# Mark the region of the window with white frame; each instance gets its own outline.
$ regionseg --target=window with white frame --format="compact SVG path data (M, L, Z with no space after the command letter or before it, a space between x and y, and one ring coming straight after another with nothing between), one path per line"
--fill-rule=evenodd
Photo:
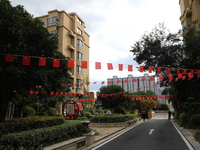
M52 30L54 31L49 31L50 34L57 34L58 33L57 30Z
M82 30L81 29L77 27L77 33L81 35L82 35Z
M77 83L77 87L80 88L82 87L80 86L82 82L82 80L81 79L77 79L76 81Z
M81 47L82 49L82 41L79 39L77 39L77 47Z
M48 19L48 25L53 25L58 24L59 19L58 18L57 16L49 18Z
M77 74L82 74L82 69L80 65L77 65Z
M81 24L82 26L82 22L78 17L77 19L77 23L78 21L80 25Z
M77 53L77 60L82 61L82 53L78 52Z

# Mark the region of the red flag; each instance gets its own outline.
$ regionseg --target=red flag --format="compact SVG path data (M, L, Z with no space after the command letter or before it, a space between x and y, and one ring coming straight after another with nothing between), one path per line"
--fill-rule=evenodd
M127 83L128 83L128 79L125 79L124 82Z
M107 63L108 70L113 70L113 66L112 63Z
M132 65L128 65L128 71L133 71L133 66Z
M6 54L5 57L5 62L13 62L14 60L14 55Z
M178 78L182 78L182 74L178 74Z
M143 76L142 81L145 81L147 79L144 77Z
M94 84L98 83L96 82L92 83Z
M83 86L84 84L85 83L80 83L80 86Z
M97 69L101 69L101 63L99 62L95 62L95 68Z
M152 72L153 67L151 66L150 65L148 69L149 73L153 73Z
M180 69L177 69L177 75L181 74L180 73Z
M159 76L159 80L163 80L165 78L163 76Z
M22 65L30 65L30 57L28 56L23 56L22 59Z
M74 68L74 60L68 60L68 68Z
M111 80L110 79L109 84L112 84L114 82Z
M187 74L187 69L184 69L183 73L184 75Z
M193 75L194 74L194 70L191 70L191 74Z
M46 66L46 58L44 58L40 57L39 60L39 66Z
M118 80L117 79L117 83L120 83L122 81Z
M173 78L173 76L172 75L168 75L169 80L172 80Z
M119 71L123 71L123 64L118 64L119 70Z
M171 68L167 68L166 73L166 74L170 74L171 70Z
M198 70L198 77L200 77L200 70Z
M140 72L143 72L144 70L144 66L140 66Z
M101 83L102 85L105 84L105 81L102 81Z
M161 72L162 67L161 69L161 67L157 67L157 73L160 74Z
M179 78L176 78L175 81L178 81Z
M81 64L82 62L81 66L83 69L87 69L87 61L82 61Z
M186 76L184 76L183 75L182 80L185 80Z
M191 78L195 77L194 76L192 73L188 73L188 77Z
M85 84L87 85L87 86L91 83L89 82Z
M53 59L53 67L60 67L60 59Z
M154 81L154 77L150 77L150 81Z
M137 78L135 78L134 77L133 82L137 82Z

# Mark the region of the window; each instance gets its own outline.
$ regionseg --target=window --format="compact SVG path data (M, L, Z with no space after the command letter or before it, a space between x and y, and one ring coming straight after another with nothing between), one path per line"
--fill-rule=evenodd
M77 39L77 47L81 47L82 49L82 41L79 39Z
M82 35L82 30L78 28L77 29L77 33L81 35Z
M50 34L57 34L57 30L52 30L54 31L49 31Z
M77 65L77 74L82 74L82 69L80 65Z
M77 21L82 25L82 21L78 18L77 17Z
M82 87L80 86L82 82L82 80L80 79L75 80L77 81L77 87L80 88Z
M57 16L49 18L48 19L48 25L51 25L58 24L58 20L59 21Z
M77 53L77 60L82 61L82 53L78 52Z

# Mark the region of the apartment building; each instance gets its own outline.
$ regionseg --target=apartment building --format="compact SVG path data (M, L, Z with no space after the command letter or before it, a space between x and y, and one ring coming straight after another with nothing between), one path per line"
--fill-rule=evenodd
M77 93L83 93L84 91L84 87L88 92L89 90L89 85L87 86L81 86L81 83L87 83L89 80L89 48L90 48L89 44L89 40L90 36L89 35L85 30L86 26L84 21L83 21L79 15L74 12L70 13L68 13L64 11L52 10L53 11L49 11L47 15L42 16L38 17L44 24L44 27L46 27L50 33L54 34L58 34L58 51L62 53L67 57L72 60L74 60L74 68L71 69L70 73L74 83L72 88L72 92ZM81 61L87 61L88 65L87 69L82 69L81 65Z
M180 9L181 13L180 19L181 23L183 29L192 22L195 21L197 21L197 29L200 30L200 0L179 0Z
M131 92L144 91L150 90L154 92L155 94L159 96L162 95L162 91L166 88L164 87L160 87L160 85L159 84L155 84L159 82L159 79L154 76L149 76L148 73L145 73L144 76L135 77L131 75L128 75L128 77L118 78L117 76L113 76L113 78L108 78L107 81L107 85L111 85L111 84L115 85L119 85L119 86L123 87L124 90L127 91ZM160 103L165 103L165 100L163 99L158 99Z

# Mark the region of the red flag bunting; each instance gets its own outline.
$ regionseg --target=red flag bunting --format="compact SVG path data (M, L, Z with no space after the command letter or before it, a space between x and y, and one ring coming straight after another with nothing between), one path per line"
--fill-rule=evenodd
M160 74L161 72L162 67L161 69L161 67L157 67L157 73Z
M152 72L153 67L151 66L150 65L148 69L149 73L153 73Z
M128 65L128 71L133 71L133 66L132 65Z
M87 69L87 61L83 61L81 62L82 64L81 65L82 69Z
M40 57L39 60L39 66L46 66L46 58L44 58Z
M101 63L99 62L95 62L95 68L97 69L101 69Z
M177 75L181 74L180 73L180 69L177 69Z
M165 78L163 76L159 76L159 80L163 80Z
M120 83L122 81L118 80L117 79L117 83Z
M98 83L96 82L92 83L94 84Z
M30 65L30 57L28 56L23 56L22 59L22 65Z
M137 82L137 78L135 78L134 77L133 82Z
M185 80L186 76L184 76L183 75L182 80Z
M191 74L194 75L194 70L191 70Z
M5 57L5 62L13 62L14 60L14 55L6 54Z
M85 84L87 85L87 86L91 83L89 82Z
M74 60L69 60L66 62L68 62L67 66L69 67L67 68L74 68Z
M119 70L119 71L123 71L123 64L118 64Z
M168 75L169 80L172 80L173 78L173 76L172 75Z
M113 70L113 66L112 63L107 63L108 70Z
M166 74L170 74L171 70L171 68L167 68L166 73Z
M198 70L198 77L200 77L200 70Z
M114 82L111 80L110 79L109 84L112 84Z
M128 83L128 79L125 79L124 82L127 83Z
M145 81L147 79L144 77L143 76L142 81Z
M53 67L60 67L60 59L55 59L54 57L53 62Z
M178 78L182 78L182 74L178 74Z
M154 81L154 77L150 77L150 81Z
M191 78L195 77L194 76L192 73L188 73L188 77Z
M183 73L184 75L187 74L187 69L184 69Z
M102 81L101 83L102 85L105 84L105 81Z
M144 70L144 66L140 66L140 72L143 72Z

